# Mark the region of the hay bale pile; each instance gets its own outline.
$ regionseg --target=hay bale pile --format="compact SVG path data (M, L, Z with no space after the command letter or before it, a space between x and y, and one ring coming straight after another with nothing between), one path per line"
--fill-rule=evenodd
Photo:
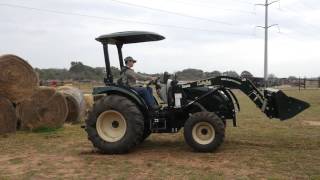
M86 103L84 97L84 95L80 89L69 86L62 86L57 89L57 90L63 94L67 101L68 109L69 111L66 120L66 122L76 123L81 121L81 117L84 117L86 110Z
M94 98L92 94L84 94L85 103L86 105L86 109L87 111L93 108L94 100Z
M15 104L19 103L31 97L34 92L39 86L39 80L37 75L33 68L28 63L28 62L17 56L8 54L0 56L0 133L12 133L16 131L17 125L17 116L14 108Z
M12 133L16 132L17 118L16 116L14 107L11 101L10 102L7 98L1 97L0 98L0 134Z
M13 103L17 103L29 98L38 87L39 80L37 75L33 69L26 61L19 57L14 55L4 55L0 57L0 96L7 98Z
M18 128L24 130L35 130L41 128L59 128L66 122L79 122L86 112L86 104L83 93L79 89L72 87L61 87L57 89L46 87L39 87L39 79L37 74L32 67L26 61L19 57L14 55L2 55L0 58L0 134L5 133L15 132L18 124Z
M17 105L17 112L21 122L20 127L23 130L35 130L41 128L58 128L62 126L66 119L68 114L68 108L66 100L64 96L53 88L47 87L41 87L36 90L30 98L22 102Z

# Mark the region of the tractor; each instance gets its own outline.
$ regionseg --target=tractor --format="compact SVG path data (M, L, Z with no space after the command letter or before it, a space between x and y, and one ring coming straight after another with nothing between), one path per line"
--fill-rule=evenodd
M102 43L104 52L106 71L106 76L104 82L106 86L102 87L94 87L93 94L95 98L94 106L90 111L85 123L85 129L92 144L103 153L110 154L121 154L130 152L133 148L141 143L152 133L177 133L183 128L183 132L186 143L197 152L213 152L221 146L225 137L225 131L228 119L232 121L233 126L237 126L236 115L240 108L237 98L231 89L238 89L248 96L264 114L270 118L276 118L281 120L285 120L293 117L309 107L308 103L286 95L280 90L268 88L259 90L251 81L245 78L237 78L225 76L216 77L189 82L179 82L176 77L171 77L165 72L162 81L157 80L147 84L155 84L158 90L160 97L164 103L160 109L155 110L148 106L144 100L133 88L114 82L113 76L111 72L108 48L108 45L116 45L119 57L120 69L124 67L123 63L122 48L124 44L128 44L152 41L157 41L165 39L163 36L153 32L133 31L118 32L97 37L96 40Z

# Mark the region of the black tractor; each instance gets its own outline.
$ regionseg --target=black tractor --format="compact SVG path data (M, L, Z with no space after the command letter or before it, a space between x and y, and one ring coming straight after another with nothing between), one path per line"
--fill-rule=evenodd
M99 36L96 40L102 43L104 52L106 69L105 87L97 87L93 89L93 94L96 98L94 105L87 118L85 128L89 138L93 145L104 153L111 154L120 154L128 152L137 145L141 143L152 133L178 133L183 127L185 140L194 150L201 152L211 152L215 150L223 143L225 136L225 131L227 120L231 120L234 126L236 126L236 112L240 110L238 100L230 89L239 89L249 97L256 105L264 113L270 118L277 118L281 120L285 120L291 118L309 107L309 104L300 100L286 96L281 90L271 89L258 90L250 80L243 78L242 79L225 76L215 77L187 83L180 82L165 73L161 81L150 82L155 84L159 95L164 104L160 109L155 110L147 106L143 98L133 89L127 86L115 83L111 71L108 50L108 45L116 45L118 52L120 68L123 69L122 45L127 44L161 40L166 39L162 36L153 32L130 31L128 32L120 32Z

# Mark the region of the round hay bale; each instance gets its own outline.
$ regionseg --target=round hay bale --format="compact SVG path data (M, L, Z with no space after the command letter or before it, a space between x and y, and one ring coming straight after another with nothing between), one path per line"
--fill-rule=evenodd
M0 134L12 133L16 132L17 118L16 116L14 107L11 101L10 102L7 98L1 97L0 98Z
M26 61L19 57L14 55L4 55L0 57L0 95L7 98L12 102L17 103L22 101L30 97L33 93L35 89L39 87L39 81L38 77L36 73L33 69Z
M28 99L18 104L17 112L19 113L18 117L22 120L20 125L22 130L34 130L42 128L57 128L62 127L65 121L68 114L68 108L66 100L64 96L53 88L45 87L41 87L37 89L30 99Z
M18 104L20 103L16 104L15 110L17 119L17 128L15 129L20 130L21 128L21 119L20 114L22 114L21 111L21 106Z
M79 122L82 120L85 115L86 110L86 106L84 98L84 95L80 89L70 86L62 86L56 89L63 94L67 101L68 107L68 111L69 109L68 115L66 119L66 122L70 122L74 123Z
M86 110L89 110L93 108L94 100L94 99L92 94L84 94L84 98L86 106Z

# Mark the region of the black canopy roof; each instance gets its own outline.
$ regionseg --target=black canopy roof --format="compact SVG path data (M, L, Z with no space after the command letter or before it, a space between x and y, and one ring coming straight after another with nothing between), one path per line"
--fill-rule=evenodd
M96 40L102 43L115 44L126 44L135 43L152 41L156 41L165 39L166 38L158 34L152 32L140 31L126 31L124 32L119 32L103 35L100 36L96 38Z

